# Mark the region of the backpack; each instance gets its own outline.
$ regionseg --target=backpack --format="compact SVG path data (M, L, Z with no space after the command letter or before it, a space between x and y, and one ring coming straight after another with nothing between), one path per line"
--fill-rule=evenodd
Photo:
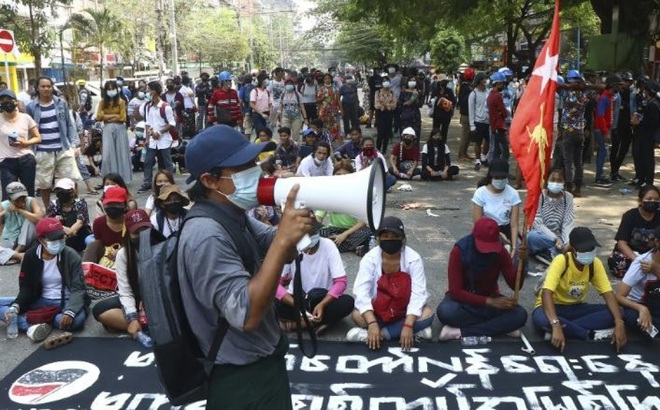
M140 233L139 259L139 282L143 304L149 321L150 334L155 345L153 349L160 381L170 402L176 406L206 399L208 394L208 378L225 335L230 325L223 317L218 322L218 329L208 352L202 352L196 337L188 323L180 290L180 282L178 277L177 256L180 234L188 220L199 217L210 217L225 228L239 252L245 267L252 275L256 265L254 255L250 251L251 247L240 233L240 229L235 221L226 217L206 201L198 201L191 209L184 220L179 231L162 242L152 245L150 229Z
M165 111L167 106L169 106L168 102L163 101L163 103L160 107L159 112L160 110L160 115L167 124L169 124ZM178 141L180 136L176 127L177 126L173 127L170 127L169 132L173 139L173 141ZM148 111L153 105L152 103L148 103L145 108L145 119L147 118L148 112Z
M395 273L384 274L377 280L377 292L376 297L372 301L372 306L375 314L383 323L387 324L392 323L405 318L411 295L411 279L409 274L404 272L393 272Z
M541 293L546 277L547 277L548 269L546 269L543 274L538 280L534 288L534 295L539 296ZM569 265L568 255L564 252L563 255L565 264L565 268L560 276L560 280L565 275L568 269ZM594 274L594 263L589 264L589 282L591 282L593 278Z

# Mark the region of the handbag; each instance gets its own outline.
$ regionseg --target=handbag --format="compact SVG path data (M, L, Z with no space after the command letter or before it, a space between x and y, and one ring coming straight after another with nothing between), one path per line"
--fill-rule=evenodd
M57 314L61 312L60 308L55 306L48 306L29 311L26 314L26 319L28 323L33 325L45 323L49 324L53 322Z

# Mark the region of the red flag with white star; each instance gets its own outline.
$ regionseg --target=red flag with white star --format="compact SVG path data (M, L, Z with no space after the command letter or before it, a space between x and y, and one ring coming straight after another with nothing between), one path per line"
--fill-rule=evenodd
M521 170L528 190L524 209L527 219L528 226L532 225L538 206L540 194L544 186L550 160L553 136L553 122L555 107L555 95L557 83L557 69L559 49L559 18L560 0L556 0L550 37L543 47L536 61L533 72L515 112L510 130L511 148Z

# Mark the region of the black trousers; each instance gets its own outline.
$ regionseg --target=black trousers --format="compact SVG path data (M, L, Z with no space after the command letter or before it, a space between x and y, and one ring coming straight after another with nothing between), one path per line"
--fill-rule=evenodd
M440 131L442 141L446 144L449 126L451 121L451 117L447 116L433 116L433 122L432 129L439 129ZM440 109L440 107L436 107L436 109Z
M633 142L633 155L636 160L636 178L638 178L640 184L642 183L653 184L654 179L655 165L654 151L655 145L654 135L647 135L637 134Z
M378 110L376 113L376 118L377 138L376 147L383 155L387 156L387 148L389 143L393 136L393 125L394 111L382 111Z
M310 122L318 118L317 107L317 103L303 103L307 117L309 121Z
M611 133L612 141L610 155L611 174L613 175L618 174L619 170L622 165L629 150L632 140L632 130L630 126L625 126L616 129Z
M344 104L342 103L343 112L343 116L344 136L350 133L351 129L355 128L360 129L360 125L358 113L358 106L356 103Z
M350 296L345 294L330 302L325 307L321 324L325 324L330 325L338 322L350 314L354 308L354 299ZM329 292L325 289L316 288L309 291L305 303L307 312L312 313L315 308ZM290 306L279 301L275 301L276 310L279 318L292 321L298 318L297 312Z

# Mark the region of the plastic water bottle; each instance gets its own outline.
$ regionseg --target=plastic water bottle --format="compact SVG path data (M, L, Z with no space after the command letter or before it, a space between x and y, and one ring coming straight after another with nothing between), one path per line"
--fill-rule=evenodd
M17 338L18 334L18 322L17 324L18 315L16 309L12 306L8 311L8 322L6 331L6 335L8 339L13 339Z
M148 335L141 331L139 331L136 335L135 339L144 347L149 349L153 348L153 342L151 338Z
M482 345L484 345L490 343L492 340L493 339L489 336L479 336L478 339L478 343Z
M622 188L618 191L624 196L629 194L633 191L630 189L626 188Z
M374 249L377 245L377 241L374 235L373 234L370 238L369 243L369 250Z
M466 336L468 337L463 337L461 338L461 342L463 346L475 346L479 344L479 342L478 337L474 336Z

